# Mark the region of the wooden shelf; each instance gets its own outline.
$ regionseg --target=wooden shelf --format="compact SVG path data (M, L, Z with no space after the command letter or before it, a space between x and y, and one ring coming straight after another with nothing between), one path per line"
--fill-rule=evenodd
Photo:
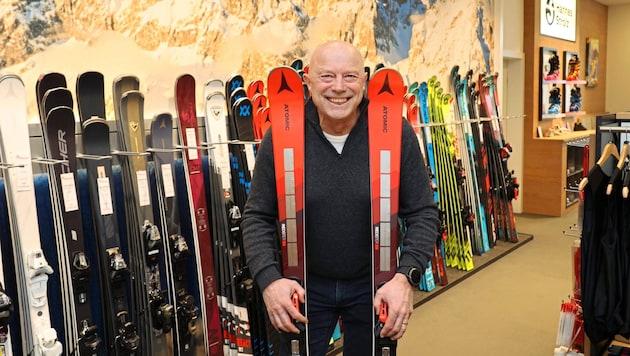
M595 130L585 130L583 131L575 131L560 135L548 137L538 137L535 139L543 140L566 141L570 141L581 138L585 138L590 137L590 136L595 134Z

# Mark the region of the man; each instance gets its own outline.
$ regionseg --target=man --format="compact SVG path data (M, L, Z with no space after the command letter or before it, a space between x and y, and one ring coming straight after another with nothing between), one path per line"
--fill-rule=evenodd
M371 356L373 332L372 316L382 301L389 306L389 317L381 333L382 337L398 339L405 333L413 308L413 292L417 285L412 286L407 276L424 271L432 254L439 222L426 169L414 131L408 123L404 123L402 141L399 216L406 224L407 230L397 274L374 293L371 280L371 208L367 114L367 99L363 96L367 78L361 54L353 45L341 41L331 41L320 45L312 53L308 74L303 75L311 95L305 107L305 234L307 269L307 292L296 281L282 278L279 261L275 261L278 217L271 129L267 132L259 148L249 199L243 213L242 227L245 252L250 270L260 288L272 325L281 332L298 333L293 321L308 323L310 354L318 356L325 355L330 338L339 316L344 326L344 355ZM308 316L301 315L293 306L290 296L297 291L301 302L307 302Z

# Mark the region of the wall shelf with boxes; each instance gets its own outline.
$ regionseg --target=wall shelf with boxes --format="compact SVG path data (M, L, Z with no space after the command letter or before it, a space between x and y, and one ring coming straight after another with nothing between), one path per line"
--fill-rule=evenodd
M588 162L584 163L584 153L595 134L595 130L587 130L580 120L590 115L582 108L582 88L588 83L580 78L580 59L577 52L570 46L561 46L557 48L543 46L537 47L539 63L534 72L538 77L534 84L538 90L537 113L535 110L532 122L535 126L534 135L527 143L527 158L524 162L524 169L527 173L523 183L523 212L552 216L562 216L571 209L576 208L580 197L577 187L588 167Z
M568 51L564 51L564 61L562 61L557 49L546 47L540 47L540 73L541 83L539 92L540 112L540 119L543 120L581 116L587 114L582 109L581 86L588 82L579 79L580 61L577 52ZM561 67L563 71L561 75Z

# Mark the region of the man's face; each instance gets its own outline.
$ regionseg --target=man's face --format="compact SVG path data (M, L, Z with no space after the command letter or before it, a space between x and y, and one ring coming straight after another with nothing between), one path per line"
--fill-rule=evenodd
M322 48L318 53L314 55L309 66L309 72L304 77L313 101L317 108L322 121L337 120L355 120L357 113L357 108L362 99L364 91L366 78L362 60L352 47L343 45L334 47Z

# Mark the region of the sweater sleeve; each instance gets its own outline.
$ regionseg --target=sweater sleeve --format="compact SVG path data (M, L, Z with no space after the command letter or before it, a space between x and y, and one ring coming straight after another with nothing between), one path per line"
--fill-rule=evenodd
M406 227L406 233L403 242L404 246L399 260L399 272L404 267L413 266L425 270L433 253L434 245L438 236L439 220L438 210L433 198L433 194L425 162L421 154L418 140L412 126L404 119L402 141L400 182L399 215Z
M258 149L254 171L252 178L250 192L244 210L241 225L243 237L243 244L246 260L251 274L262 291L274 281L282 277L277 248L277 201L271 130L268 130Z

